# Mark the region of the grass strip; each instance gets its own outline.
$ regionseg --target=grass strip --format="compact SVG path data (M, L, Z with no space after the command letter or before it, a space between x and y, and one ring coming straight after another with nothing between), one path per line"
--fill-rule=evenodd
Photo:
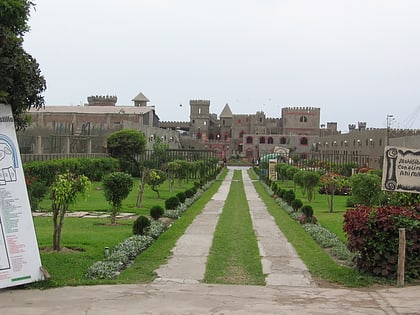
M172 226L155 241L147 250L137 257L133 264L127 269L123 271L115 282L118 283L147 283L153 281L156 276L155 270L159 268L159 266L167 262L169 256L178 239L182 236L187 228L199 213L201 213L206 204L218 190L227 174L227 170L223 170L222 174L216 182L207 190L203 194L188 210L183 213L182 217L173 222Z
M253 228L248 204L243 185L241 170L235 170L229 193L224 205L223 211L219 219L214 236L212 245L207 263L204 282L209 283L235 284L242 285L264 285L265 283L256 237Z
M306 265L313 276L349 287L361 287L370 285L374 283L374 278L360 274L352 268L338 265L304 230L297 221L293 220L268 194L260 182L254 182L254 186L264 202L271 215L275 218L275 222L295 249L302 260Z

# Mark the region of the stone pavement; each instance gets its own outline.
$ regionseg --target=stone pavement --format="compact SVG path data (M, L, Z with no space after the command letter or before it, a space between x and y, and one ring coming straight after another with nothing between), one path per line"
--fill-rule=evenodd
M306 268L276 225L258 196L244 168L243 171L244 185L258 241L264 271L267 275L266 286L216 285L200 283L204 276L206 259L211 245L213 232L228 192L233 173L231 168L227 178L200 215L193 222L184 235L179 239L167 264L160 267L157 271L158 277L154 283L142 285L108 285L81 287L68 287L45 290L0 289L0 312L7 315L68 314L228 314L405 314L420 314L420 286L413 287L378 289L363 289L319 288L315 286Z

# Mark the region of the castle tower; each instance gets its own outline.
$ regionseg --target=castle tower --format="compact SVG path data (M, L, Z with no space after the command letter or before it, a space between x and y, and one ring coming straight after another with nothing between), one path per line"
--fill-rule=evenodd
M191 126L190 131L194 138L199 139L206 140L208 137L209 126L210 116L210 100L190 100L190 122Z
M144 96L144 94L140 92L136 97L131 100L134 101L134 106L137 107L147 106L147 104L149 101L149 99L148 98Z
M320 127L320 108L310 107L288 107L282 109L283 134L298 135L300 134L305 135L319 135Z

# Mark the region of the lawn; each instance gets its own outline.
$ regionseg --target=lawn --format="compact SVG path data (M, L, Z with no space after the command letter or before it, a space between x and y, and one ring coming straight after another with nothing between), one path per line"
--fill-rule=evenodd
M256 237L253 229L252 222L242 180L242 174L240 170L235 170L229 193L226 200L216 228L210 253L207 262L206 272L204 281L207 283L214 283L252 285L264 285L265 281L265 277L262 271L261 259L259 255L259 251Z
M345 243L347 242L347 239L342 227L343 227L343 217L348 208L346 205L348 196L334 196L334 210L331 214L329 211L328 199L331 196L320 194L317 192L315 193L314 198L311 203L308 202L307 197L303 197L302 191L299 187L295 187L294 182L290 180L283 181L278 181L276 182L281 188L286 190L293 189L295 190L296 198L301 200L305 206L307 204L313 206L314 214L317 218L320 224L327 229L334 233Z
M150 186L146 185L143 197L142 208L137 208L136 204L137 202L137 195L139 183L139 179L135 178L133 188L128 197L123 202L121 212L132 213L140 215L148 215L149 211L152 206L159 205L165 208L165 200L175 195L179 192L184 191L194 186L194 181L192 180L179 184L175 184L173 193L170 191L168 181L159 186L160 198L158 198L156 192L151 190ZM92 182L92 189L84 196L79 196L74 204L70 205L70 211L106 212L111 210L111 205L106 201L102 187L102 182ZM51 199L47 196L39 205L39 209L42 211L51 211Z

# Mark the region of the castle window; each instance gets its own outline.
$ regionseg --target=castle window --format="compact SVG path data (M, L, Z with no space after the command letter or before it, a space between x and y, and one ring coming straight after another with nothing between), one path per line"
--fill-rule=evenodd
M287 139L285 137L281 137L280 142L280 144L286 144L287 143Z
M253 138L250 136L248 136L246 140L247 145L248 144L252 144L253 142Z
M243 138L244 131L242 131L239 133L239 137L242 138Z
M207 121L204 121L203 124L205 127L207 125Z
M225 124L225 120L223 118L222 123L223 127Z
M306 137L302 137L300 140L300 144L303 145L308 145L308 139Z
M198 108L198 114L201 114L201 108Z
M196 137L198 138L196 139L201 139L202 137L202 136L201 132L197 132Z
M238 119L237 123L240 124L241 124L241 119Z
M260 137L259 142L260 144L264 144L265 142L265 137Z
M260 117L259 120L260 123L262 123L262 117Z
M192 123L195 124L195 120L193 118Z
M269 144L273 144L273 142L274 142L272 137L269 137L267 143Z
M307 117L305 116L301 116L300 118L300 122L307 122Z

